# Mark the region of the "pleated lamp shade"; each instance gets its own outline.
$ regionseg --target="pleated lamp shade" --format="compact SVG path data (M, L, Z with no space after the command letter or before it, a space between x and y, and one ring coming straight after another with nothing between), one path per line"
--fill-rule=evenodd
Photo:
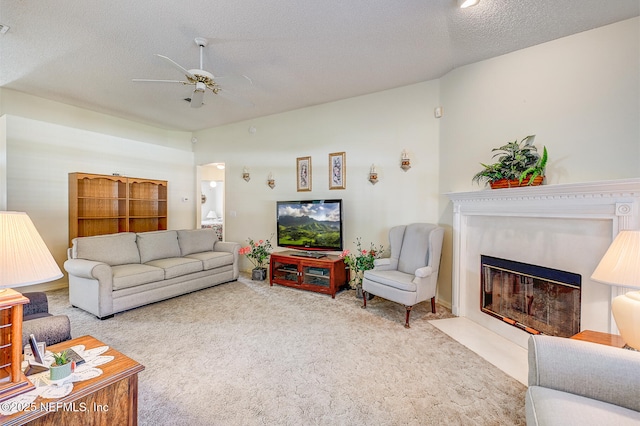
M619 232L590 278L606 284L628 287L635 287L640 288L640 231L623 230Z
M62 273L28 215L23 212L0 211L0 288L19 287L51 281L63 277Z
M627 287L640 288L640 231L623 230L618 234L605 254L591 277L595 280L606 284ZM621 336L630 347L640 350L640 292L634 291L616 297L612 302L612 312Z

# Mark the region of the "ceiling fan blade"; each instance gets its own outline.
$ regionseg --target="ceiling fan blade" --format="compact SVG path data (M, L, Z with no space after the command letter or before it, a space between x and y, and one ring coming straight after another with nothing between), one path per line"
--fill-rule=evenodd
M190 104L191 108L198 108L202 106L203 102L204 95L206 87L204 83L197 83L192 95Z
M157 56L164 59L174 66L174 67L178 69L188 77L188 78L196 80L196 78L191 72L180 65L171 59L165 56L158 54L154 54Z
M137 82L154 82L173 83L180 83L186 85L191 84L193 83L188 82L188 81L174 80L167 80L147 79L132 79L132 81Z
M245 75L228 74L230 75L216 76L216 81L226 86L241 87L252 86L253 82L251 78Z
M241 96L234 94L223 88L220 88L217 94L223 98L242 106L247 107L253 107L256 105L249 100Z

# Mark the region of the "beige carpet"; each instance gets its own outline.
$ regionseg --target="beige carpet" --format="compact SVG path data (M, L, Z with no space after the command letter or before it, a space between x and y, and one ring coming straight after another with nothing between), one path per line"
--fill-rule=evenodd
M364 311L352 291L342 291L336 298L250 280L243 276L239 281L218 286L129 311L103 321L69 305L66 289L50 292L50 311L70 315L73 336L92 335L146 366L139 378L139 424L144 425L477 425L524 425L524 386L428 323L431 319L451 317L450 312L438 305L438 314L431 314L429 302L416 306L412 314L412 329L403 328L404 308L376 297Z

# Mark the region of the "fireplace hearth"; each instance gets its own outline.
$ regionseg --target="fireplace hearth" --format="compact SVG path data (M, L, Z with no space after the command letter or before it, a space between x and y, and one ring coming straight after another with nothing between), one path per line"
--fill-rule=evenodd
M563 337L569 337L580 332L581 294L581 276L575 273L489 256L481 255L481 282L480 289L481 311L531 334L545 334Z

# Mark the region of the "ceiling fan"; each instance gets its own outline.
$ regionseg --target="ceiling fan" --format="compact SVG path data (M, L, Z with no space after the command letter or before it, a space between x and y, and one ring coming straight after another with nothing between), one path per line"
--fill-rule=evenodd
M196 37L195 42L200 48L200 69L186 69L168 57L158 54L155 55L165 60L184 74L186 80L133 79L134 82L152 82L177 83L195 86L190 99L190 106L193 108L198 108L202 106L205 92L209 88L213 93L243 106L254 106L252 102L233 94L218 84L213 78L225 80L223 77L216 77L210 72L203 70L203 49L207 46L208 42L207 38ZM243 79L249 84L252 84L251 78L243 75Z

